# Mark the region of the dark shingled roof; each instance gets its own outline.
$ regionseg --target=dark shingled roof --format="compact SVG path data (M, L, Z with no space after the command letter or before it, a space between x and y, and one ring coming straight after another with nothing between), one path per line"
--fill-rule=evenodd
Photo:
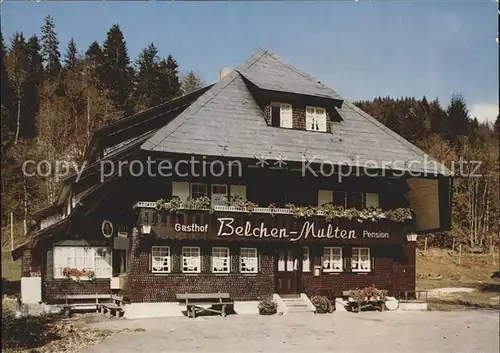
M304 162L304 158L310 161L331 163L337 165L362 165L369 160L377 164L377 169L387 169L434 173L449 175L449 171L421 150L361 110L315 79L285 63L276 55L263 50L259 51L214 85L171 122L160 129L140 147L144 150L175 153L185 153L209 156L222 156L240 158L254 158L264 156L268 160L277 160L282 158L286 161ZM243 77L262 89L267 89L325 97L343 101L341 109L336 108L343 120L342 122L331 122L331 133L324 133L271 127L266 124L263 114L245 83ZM400 163L390 165L396 160Z

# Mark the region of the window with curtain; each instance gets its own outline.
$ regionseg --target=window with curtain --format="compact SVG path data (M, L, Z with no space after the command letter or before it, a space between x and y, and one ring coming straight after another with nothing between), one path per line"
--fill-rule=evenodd
M151 268L153 273L167 273L171 272L171 261L170 246L153 246L152 249L151 264Z
M182 272L187 273L201 273L201 256L199 247L182 247Z
M342 248L340 247L325 247L323 255L323 272L343 272L343 267Z
M241 248L240 253L240 272L243 273L257 273L258 271L258 258L257 249L255 248Z
M351 267L352 272L367 272L371 271L371 265L370 248L353 248L352 250Z
M230 273L230 255L228 247L212 247L212 272L217 273Z

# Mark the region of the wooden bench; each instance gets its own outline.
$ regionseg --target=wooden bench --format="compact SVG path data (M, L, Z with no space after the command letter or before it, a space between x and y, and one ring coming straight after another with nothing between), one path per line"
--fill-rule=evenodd
M226 315L226 306L235 304L231 299L229 293L185 293L183 294L176 294L177 301L180 301L179 305L186 306L187 310L187 316L191 318L195 318L197 313L202 312L211 312L221 314L224 318ZM209 308L201 307L204 306L219 306L222 308L220 310Z
M108 302L100 303L100 310L102 314L107 314L108 317L111 317L113 313L116 317L120 317L121 314L124 313L123 304L123 295L118 295L112 294L110 297L111 302Z
M123 296L119 295L109 294L97 294L67 295L56 296L55 299L64 301L63 308L66 317L69 317L73 311L86 310L92 310L104 312L103 310L103 306L108 306L112 307L119 306L119 309L113 309L123 312Z

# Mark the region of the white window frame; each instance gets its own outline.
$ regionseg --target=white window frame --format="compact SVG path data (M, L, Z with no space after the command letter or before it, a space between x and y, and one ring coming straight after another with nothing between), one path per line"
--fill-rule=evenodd
M201 247L186 246L182 247L181 258L181 271L184 273L201 273L201 268L202 264L201 257ZM191 258L192 262L197 264L191 267L197 269L189 269L191 268L185 266L184 263L185 258ZM185 252L189 252L193 251L197 252L197 256L187 256L186 257Z
M211 201L212 205L228 205L228 196L229 186L226 184L211 184ZM215 192L214 191L215 188L220 188L222 187L226 188L225 189L225 193ZM220 199L221 195L224 198Z
M323 256L323 265L322 263L323 272L343 272L344 268L343 267L343 256L341 247L324 247ZM338 252L340 255L340 260L335 259L335 252ZM324 265L328 262L328 266Z
M212 264L211 262L212 273L230 273L231 264L231 260L229 247L212 247ZM227 261L227 270L220 270L216 268L216 262L220 262L218 261ZM220 251L228 252L226 256L220 256L215 253Z
M305 110L306 120L306 131L312 131L327 132L327 118L326 109L322 107L310 106L306 106Z
M304 246L302 249L303 253L302 262L302 272L310 272L311 270L310 252L308 246Z
M205 183L190 183L190 185L189 194L191 198L207 197L208 195L208 185ZM205 188L205 193L203 194L197 191L196 193L200 195L194 196L193 195L193 187L199 187L202 186Z
M259 263L259 257L257 248L248 248L244 247L246 248L240 248L239 265L239 269L240 273L258 273ZM255 262L255 266L251 269L246 268L245 259L250 259ZM242 253L250 251L254 252L254 256L250 257L248 256L244 256Z
M289 129L293 128L293 106L289 103L275 102L271 102L271 122L272 120L272 108L275 107L279 107L280 109L280 122L279 126L282 128L289 128ZM290 115L285 118L284 115L286 114Z
M53 279L62 279L68 278L62 274L65 267L91 271L94 273L95 278L109 278L113 277L113 266L112 249L108 247L76 246L59 246L57 245L53 247ZM99 254L99 250L104 250L108 256L104 258ZM88 277L81 277L80 280L88 280ZM105 266L101 266L99 272L99 265L103 264L104 262ZM64 260L57 256L65 256ZM65 251L67 255L63 255Z
M151 273L171 273L171 257L170 246L152 246L151 251ZM161 262L162 269L155 270L155 267L161 267L153 265L154 261ZM161 254L155 255L155 251L159 252ZM167 253L162 255L162 252Z
M371 272L371 268L372 264L371 261L371 255L370 248L366 247L352 247L351 268L351 272ZM362 250L366 253L363 260ZM357 265L357 268L353 268Z

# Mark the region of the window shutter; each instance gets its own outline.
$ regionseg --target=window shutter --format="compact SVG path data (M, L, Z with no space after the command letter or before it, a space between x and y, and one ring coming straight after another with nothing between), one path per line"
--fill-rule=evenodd
M377 193L366 193L365 201L366 205L367 208L372 207L379 207L379 194Z
M335 191L333 194L333 203L336 205L340 206L347 207L347 196L346 192L342 191Z
M172 182L172 196L177 196L179 197L181 201L186 201L189 196L189 183L185 182Z
M46 279L49 280L53 280L53 272L54 267L53 254L53 250L51 249L47 251L46 256Z
M343 260L343 264L344 266L343 271L346 272L352 272L352 252L353 254L352 248L343 248L342 250Z
M286 128L292 128L293 126L292 112L292 108L291 105L287 104L281 104L280 109L280 126Z
M246 186L244 185L231 185L230 188L230 195L231 197L238 196L246 200Z
M315 116L313 108L306 107L306 130L313 130L314 116Z
M318 206L320 206L326 203L329 203L333 201L333 192L330 190L318 190Z

